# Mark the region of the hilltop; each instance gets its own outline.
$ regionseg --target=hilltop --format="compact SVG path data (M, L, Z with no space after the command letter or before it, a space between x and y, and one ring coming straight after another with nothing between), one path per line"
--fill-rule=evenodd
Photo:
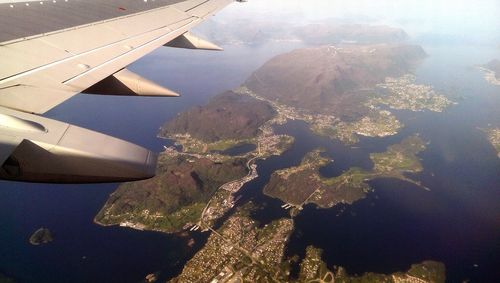
M496 59L489 61L488 63L477 67L484 73L484 77L486 81L493 85L495 85L500 86L500 60Z
M318 45L347 43L364 44L393 43L404 42L409 38L408 34L402 29L385 25L358 23L354 24L338 19L328 19L317 22L304 24L302 23L294 23L271 16L256 21L253 19L239 17L228 21L222 22L215 20L208 21L206 25L201 26L197 29L212 41L224 45L231 44L262 45L272 41L289 42L302 42L310 46ZM250 20L254 23L249 25Z
M259 127L272 118L276 113L268 103L254 99L250 97L237 94L232 91L229 91L212 98L207 105L195 107L188 111L181 113L174 119L167 122L161 129L160 136L167 137L177 134L188 134L192 137L207 142L215 142L221 140L241 140L255 137L259 132Z

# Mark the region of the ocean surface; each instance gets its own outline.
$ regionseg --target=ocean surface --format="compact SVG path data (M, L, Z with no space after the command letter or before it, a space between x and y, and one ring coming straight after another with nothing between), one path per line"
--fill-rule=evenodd
M293 122L277 128L277 132L290 134L296 138L294 146L283 155L257 162L260 177L242 187L240 203L252 200L260 208L252 216L263 224L289 214L280 207L281 202L263 195L261 191L273 171L299 164L305 153L322 146L334 161L320 171L325 176L337 176L352 166L371 168L370 153L384 151L387 147L417 132L430 145L420 156L425 170L412 177L429 187L430 192L399 180L380 179L370 182L375 191L351 206L340 206L326 210L308 205L295 220L296 228L287 247L286 254L303 256L306 245L313 245L324 249L323 259L330 265L344 266L350 273L402 271L424 260L436 260L446 263L448 282L494 282L500 278L500 206L500 160L480 129L500 124L500 88L488 84L475 66L500 56L499 50L491 47L435 44L427 42L422 45L429 56L417 70L418 83L431 84L436 89L459 103L443 113L397 111L396 115L406 126L399 134L388 138L363 138L355 148L312 135L303 122ZM161 233L137 231L118 227L103 227L93 224L94 217L118 184L94 185L48 185L0 182L0 272L23 282L140 282L148 273L160 272L162 280L178 275L186 261L204 245L208 235L195 232L184 235L166 235ZM180 99L106 97L80 95L51 111L46 116L116 136L158 151L170 141L155 138L159 128L166 120L195 105L203 104L214 95L239 86L260 65L273 56L303 46L299 43L272 42L258 46L227 46L225 52L217 53L162 49L134 64L131 69L182 93L184 97ZM31 233L43 225L54 233L55 241L45 246L31 246L28 242ZM187 243L192 237L196 242L190 248Z

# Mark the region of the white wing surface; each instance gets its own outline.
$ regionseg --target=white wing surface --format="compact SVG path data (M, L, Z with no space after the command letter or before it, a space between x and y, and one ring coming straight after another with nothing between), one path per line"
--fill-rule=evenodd
M35 115L44 113L80 92L108 95L179 96L174 92L125 69L128 65L157 48L164 46L210 50L221 50L218 46L189 34L189 30L233 1L230 0L51 0L47 1L0 1L0 165L0 178L12 180L39 182L66 182L70 183L120 181L143 179L153 176L156 164L156 155L141 147L95 132Z

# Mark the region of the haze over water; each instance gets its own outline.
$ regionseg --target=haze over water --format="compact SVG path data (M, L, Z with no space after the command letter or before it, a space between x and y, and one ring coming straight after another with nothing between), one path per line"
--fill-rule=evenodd
M314 136L300 123L293 123L279 130L296 136L297 144L283 156L259 162L260 177L243 188L241 202L252 199L267 204L254 218L265 222L287 214L279 208L280 202L261 195L261 190L273 170L297 165L306 152L319 146L325 147L335 162L321 171L326 176L337 175L352 166L370 168L369 153L380 151L417 131L430 144L421 155L424 171L416 177L430 188L430 193L409 184L391 180L373 180L375 192L350 207L321 210L308 206L296 220L297 226L286 253L303 255L305 246L313 244L325 250L324 259L330 265L343 265L350 272L392 272L407 269L410 264L429 259L442 261L446 264L449 283L469 279L473 282L492 282L499 278L499 218L500 160L479 129L490 124L500 126L500 88L488 84L475 66L500 57L500 4L496 1L403 1L332 1L253 0L244 4L235 3L219 13L214 20L222 25L208 23L198 29L208 37L227 28L236 38L240 28L232 23L253 25L266 21L283 23L283 28L334 18L342 22L384 24L403 28L410 36L410 41L422 45L429 56L417 70L418 83L429 84L460 103L444 113L414 113L402 111L396 115L407 125L397 136L380 139L362 139L358 150ZM193 234L197 244L192 248L187 247L186 239L177 236L119 228L105 228L93 224L92 219L118 184L98 185L44 185L0 182L0 272L24 282L139 282L148 273L160 271L165 279L177 275L186 261L204 245L207 235ZM158 50L134 64L130 69L184 94L180 99L131 98L80 95L51 111L47 116L113 135L159 151L167 141L157 139L158 128L168 119L193 106L205 103L212 96L240 85L256 69L275 55L305 46L301 43L265 40L251 44L237 44L222 41L225 52L216 53L169 49ZM55 233L55 241L47 246L33 247L28 244L29 235L40 226L48 227Z

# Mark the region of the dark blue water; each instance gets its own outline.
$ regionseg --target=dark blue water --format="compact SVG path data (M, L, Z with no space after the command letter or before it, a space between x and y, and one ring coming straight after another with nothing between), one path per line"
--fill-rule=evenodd
M2 203L0 210L1 243L0 248L0 264L2 272L11 275L21 282L138 282L148 273L163 270L168 266L172 272L181 271L184 261L193 255L193 249L186 247L189 238L165 235L160 233L134 231L117 227L104 228L93 224L92 220L95 214L105 202L107 195L115 189L116 185L94 186L81 186L77 187L57 185L37 186L8 183L1 183L0 196ZM50 227L55 239L52 243L42 246L31 246L27 240L36 228L41 226ZM197 246L204 244L204 238L197 237Z
M303 125L292 123L281 129L297 138L297 144L283 156L259 164L259 168L266 172L297 165L305 152L317 147L326 147L327 153L336 161L320 171L326 176L336 176L352 165L370 169L369 153L384 151L387 146L398 142L405 137L418 132L430 144L425 152L420 154L425 170L414 177L432 190L427 191L408 183L396 180L384 179L372 181L371 185L376 192L351 206L341 206L327 210L317 209L311 205L307 206L296 219L296 228L288 245L287 254L303 256L307 245L313 245L324 249L323 259L331 266L338 265L346 267L348 272L358 274L368 271L386 273L407 270L411 264L429 260L445 262L448 282L496 282L500 275L500 244L500 162L494 149L479 129L491 124L500 126L500 90L485 83L482 74L471 70L468 66L477 51L473 48L464 48L458 53L428 48L431 58L418 71L420 83L434 84L438 90L453 97L463 97L459 104L443 113L397 111L397 115L406 126L398 135L382 139L363 138L357 148L349 148L337 143L325 143L324 139L313 136ZM252 200L266 204L266 208L254 214L254 218L264 223L285 215L275 202L257 191L269 180L269 174L264 173L260 181L256 181L246 191L253 191ZM468 60L454 62L451 57L469 55Z

